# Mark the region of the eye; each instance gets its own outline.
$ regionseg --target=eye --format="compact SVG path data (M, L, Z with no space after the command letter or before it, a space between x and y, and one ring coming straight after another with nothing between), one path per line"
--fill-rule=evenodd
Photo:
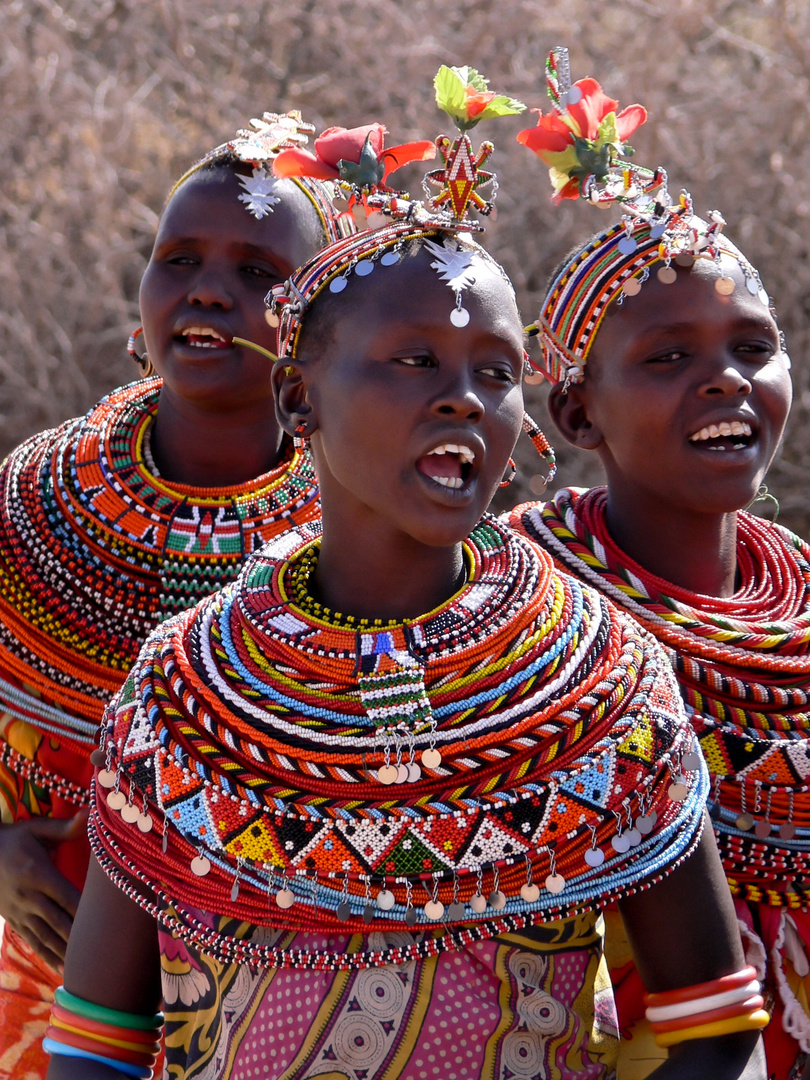
M516 384L517 380L513 371L509 368L496 365L490 365L479 369L479 372L484 375L495 379L506 384L511 385Z
M242 272L247 276L256 278L263 281L270 280L279 281L283 280L283 275L275 269L264 266L253 264L242 266Z
M179 253L174 255L169 256L164 260L167 264L181 266L198 265L199 259L195 256L183 253Z
M674 348L662 351L646 359L644 363L658 365L674 363L684 358L686 354L683 350Z
M735 352L744 354L752 363L764 363L780 352L779 346L775 343L771 342L757 341L747 341L735 347Z
M396 363L411 367L433 367L435 363L432 357L426 354L415 354L408 356L403 356L395 357L394 360Z

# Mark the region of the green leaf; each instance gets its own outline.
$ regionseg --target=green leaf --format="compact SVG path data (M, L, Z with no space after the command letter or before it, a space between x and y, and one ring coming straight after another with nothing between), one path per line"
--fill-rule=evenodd
M453 67L452 70L457 73L462 82L463 86L471 85L477 90L482 91L486 91L488 87L488 80L481 75L477 70L466 65L459 68Z
M609 112L602 120L599 126L595 145L599 148L607 144L614 144L619 142L618 134L616 124L616 116L615 112Z
M526 105L518 100L504 95L497 95L476 118L478 120L487 119L495 117L517 115L525 111Z
M467 84L462 79L458 69L442 65L434 78L436 102L439 108L450 116L453 120L466 118L466 108L465 89Z

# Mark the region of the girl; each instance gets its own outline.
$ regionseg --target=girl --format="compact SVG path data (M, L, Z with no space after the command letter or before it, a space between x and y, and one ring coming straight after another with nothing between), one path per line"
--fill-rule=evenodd
M733 1017L706 1035L689 1019L673 1026L674 1053L659 1076L760 1076L756 1029L764 1015L741 950L711 831L703 829L704 772L666 664L652 640L596 593L555 572L549 557L483 514L500 481L522 423L522 331L511 286L501 268L444 214L436 220L399 198L403 221L329 246L275 291L280 360L273 372L282 427L311 445L322 496L323 534L298 526L249 559L236 583L155 631L107 718L90 831L94 854L45 1045L54 1053L49 1078L147 1075L160 1026L160 994L174 1009L165 1031L167 1069L174 1078L207 1077L607 1077L617 1048L612 1000L601 957L601 903L620 899L649 989L685 999L729 993Z
M306 454L294 449L275 421L271 382L265 361L233 341L240 336L271 342L262 300L267 290L343 228L324 183L306 180L275 181L262 164L287 143L305 138L299 115L266 116L250 131L213 151L177 183L166 205L139 296L149 365L158 374L113 392L82 417L30 439L8 457L0 474L0 860L0 913L6 919L0 970L0 1076L43 1075L48 1064L39 1046L89 857L84 837L91 770L89 759L104 706L121 684L146 635L166 612L180 610L234 576L243 556L290 525L318 515L315 477Z
M560 492L551 503L518 507L509 518L514 526L542 544L563 567L602 591L656 635L668 652L711 773L711 812L723 862L752 961L765 975L775 1019L765 1035L769 1074L784 1079L810 1048L805 986L810 929L803 890L808 874L807 742L810 659L810 551L795 535L747 514L780 442L791 402L789 359L758 274L741 252L720 234L722 219L715 213L705 221L693 216L688 195L671 208L660 171L653 176L613 157L600 178L559 164L564 148L547 146L555 124L572 133L584 111L615 117L615 106L592 80L583 80L572 87L577 105L559 107L523 136L553 167L558 191L567 167L572 193L607 202L619 192L627 217L572 252L554 273L537 323L552 389L548 402L557 427L573 445L597 451L606 471L606 488ZM625 968L621 995L627 1002L627 1021L640 1014L638 983ZM626 1075L645 1075L651 1054L636 1032L638 1066ZM599 130L590 130L588 151L598 151Z

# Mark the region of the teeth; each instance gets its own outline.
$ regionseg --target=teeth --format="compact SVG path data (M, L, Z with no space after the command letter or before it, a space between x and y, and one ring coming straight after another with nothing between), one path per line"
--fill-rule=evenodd
M184 331L184 336L209 337L221 342L225 342L226 338L210 327L205 327L193 326Z
M443 444L430 451L428 456L435 455L442 455L446 453L451 453L456 454L460 457L463 464L472 464L474 461L474 454L472 450L465 445L449 444Z
M434 476L430 478L435 482L443 486L454 489L460 488L463 484L463 480L460 478L438 476Z
M699 431L690 437L690 441L695 442L704 441L720 437L739 436L751 436L752 430L749 424L744 422L734 421L730 423L726 422L722 422L718 425L713 424L703 428Z

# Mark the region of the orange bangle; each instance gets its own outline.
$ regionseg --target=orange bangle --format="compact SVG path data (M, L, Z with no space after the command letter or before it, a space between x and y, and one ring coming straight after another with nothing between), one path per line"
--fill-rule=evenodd
M669 1032L722 1020L730 1019L739 1015L746 1015L762 1009L764 1005L764 1000L761 995L757 995L739 1003L667 1021L650 1022L650 1029L653 1034Z
M750 965L739 971L713 980L687 987L682 987L656 993L649 993L644 995L644 1002L646 1007L658 1007L687 1002L691 1000L721 992L735 989L757 978L756 970Z
M50 1025L46 1032L45 1037L59 1043L88 1052L120 1061L123 1063L147 1067L154 1066L156 1054L149 1052L134 1051L111 1045Z
M155 1030L146 1030L142 1031L125 1027L108 1024L104 1022L80 1016L55 1002L51 1005L51 1018L61 1025L67 1025L73 1028L81 1030L89 1036L97 1035L104 1039L119 1040L132 1044L138 1044L148 1048L154 1045L160 1045L157 1041L159 1033Z

